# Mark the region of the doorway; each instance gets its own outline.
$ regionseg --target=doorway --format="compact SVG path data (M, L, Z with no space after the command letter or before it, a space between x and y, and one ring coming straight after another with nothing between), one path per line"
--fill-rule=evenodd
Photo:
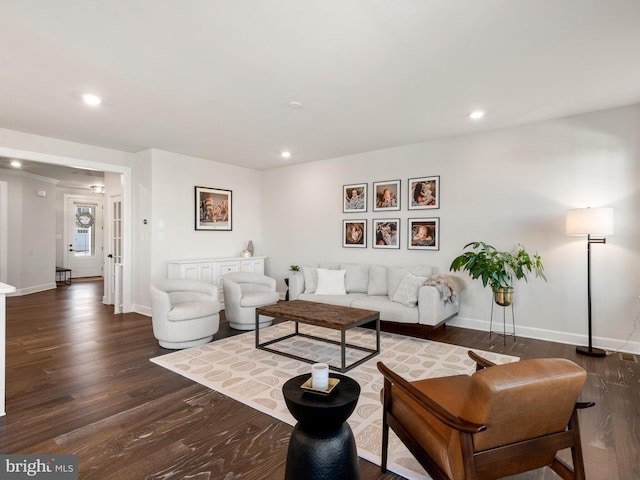
M133 189L132 168L118 163L108 163L77 158L23 150L0 146L0 157L13 158L48 165L62 166L67 168L92 170L113 173L121 175L121 181L118 190L122 196L122 256L123 260L122 273L122 312L126 313L134 310L133 299L133 267L132 260L133 240L133 222L132 207ZM0 264L6 265L6 255L5 251L0 251L0 256L5 256L0 260ZM63 245L70 245L63 237ZM59 260L64 262L64 257Z
M89 196L64 194L65 216L63 236L65 248L65 267L71 269L73 278L96 277L103 276L103 199Z

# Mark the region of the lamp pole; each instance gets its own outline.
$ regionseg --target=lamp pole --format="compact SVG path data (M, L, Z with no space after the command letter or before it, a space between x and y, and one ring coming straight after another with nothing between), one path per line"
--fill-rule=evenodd
M591 243L606 243L606 238L593 239L589 233L587 236L587 286L588 308L588 347L580 346L576 347L576 352L583 355L595 357L605 357L607 353L603 350L598 348L593 348L592 343L592 320L591 297Z

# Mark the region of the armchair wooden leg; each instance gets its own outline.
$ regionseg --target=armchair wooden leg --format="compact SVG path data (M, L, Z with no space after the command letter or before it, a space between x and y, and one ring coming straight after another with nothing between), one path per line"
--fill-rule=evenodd
M583 454L580 431L578 416L578 410L574 409L569 425L574 434L574 445L571 450L574 470L576 480L586 480L586 475L584 467Z
M383 413L382 436L382 441L381 464L381 472L386 474L387 468L388 449L389 431L389 426L386 419L386 413L387 412Z
M557 457L555 457L550 467L555 472L564 480L585 480L586 476L584 468L583 457L577 409L574 409L573 413L570 419L569 425L569 429L573 435L573 445L571 449L573 468L569 467L567 464Z

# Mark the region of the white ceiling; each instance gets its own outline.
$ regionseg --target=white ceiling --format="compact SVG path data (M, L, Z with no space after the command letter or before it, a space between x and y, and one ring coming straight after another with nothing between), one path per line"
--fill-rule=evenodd
M0 127L132 152L154 148L260 169L351 154L640 102L640 0L188 0L0 0ZM104 97L100 108L86 108L79 97L87 91ZM466 116L477 107L488 111L484 120L472 123ZM292 158L284 162L279 152L290 149ZM288 108L290 101L303 102L303 109Z

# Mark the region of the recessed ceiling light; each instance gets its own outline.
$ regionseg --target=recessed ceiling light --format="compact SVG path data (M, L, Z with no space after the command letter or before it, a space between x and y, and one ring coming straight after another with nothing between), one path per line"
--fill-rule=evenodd
M102 100L99 96L92 94L85 94L81 96L86 104L90 106L97 106L101 104Z
M283 151L281 154L282 157L285 158L290 158L291 156L291 152L287 151Z
M469 118L476 120L480 119L485 116L485 112L480 110L477 110L470 113Z
M21 162L20 162L16 160L12 160L10 164L12 167L17 168L21 167L22 166Z
M293 109L299 109L303 107L303 105L301 102L297 101L292 101L288 103L288 106Z

